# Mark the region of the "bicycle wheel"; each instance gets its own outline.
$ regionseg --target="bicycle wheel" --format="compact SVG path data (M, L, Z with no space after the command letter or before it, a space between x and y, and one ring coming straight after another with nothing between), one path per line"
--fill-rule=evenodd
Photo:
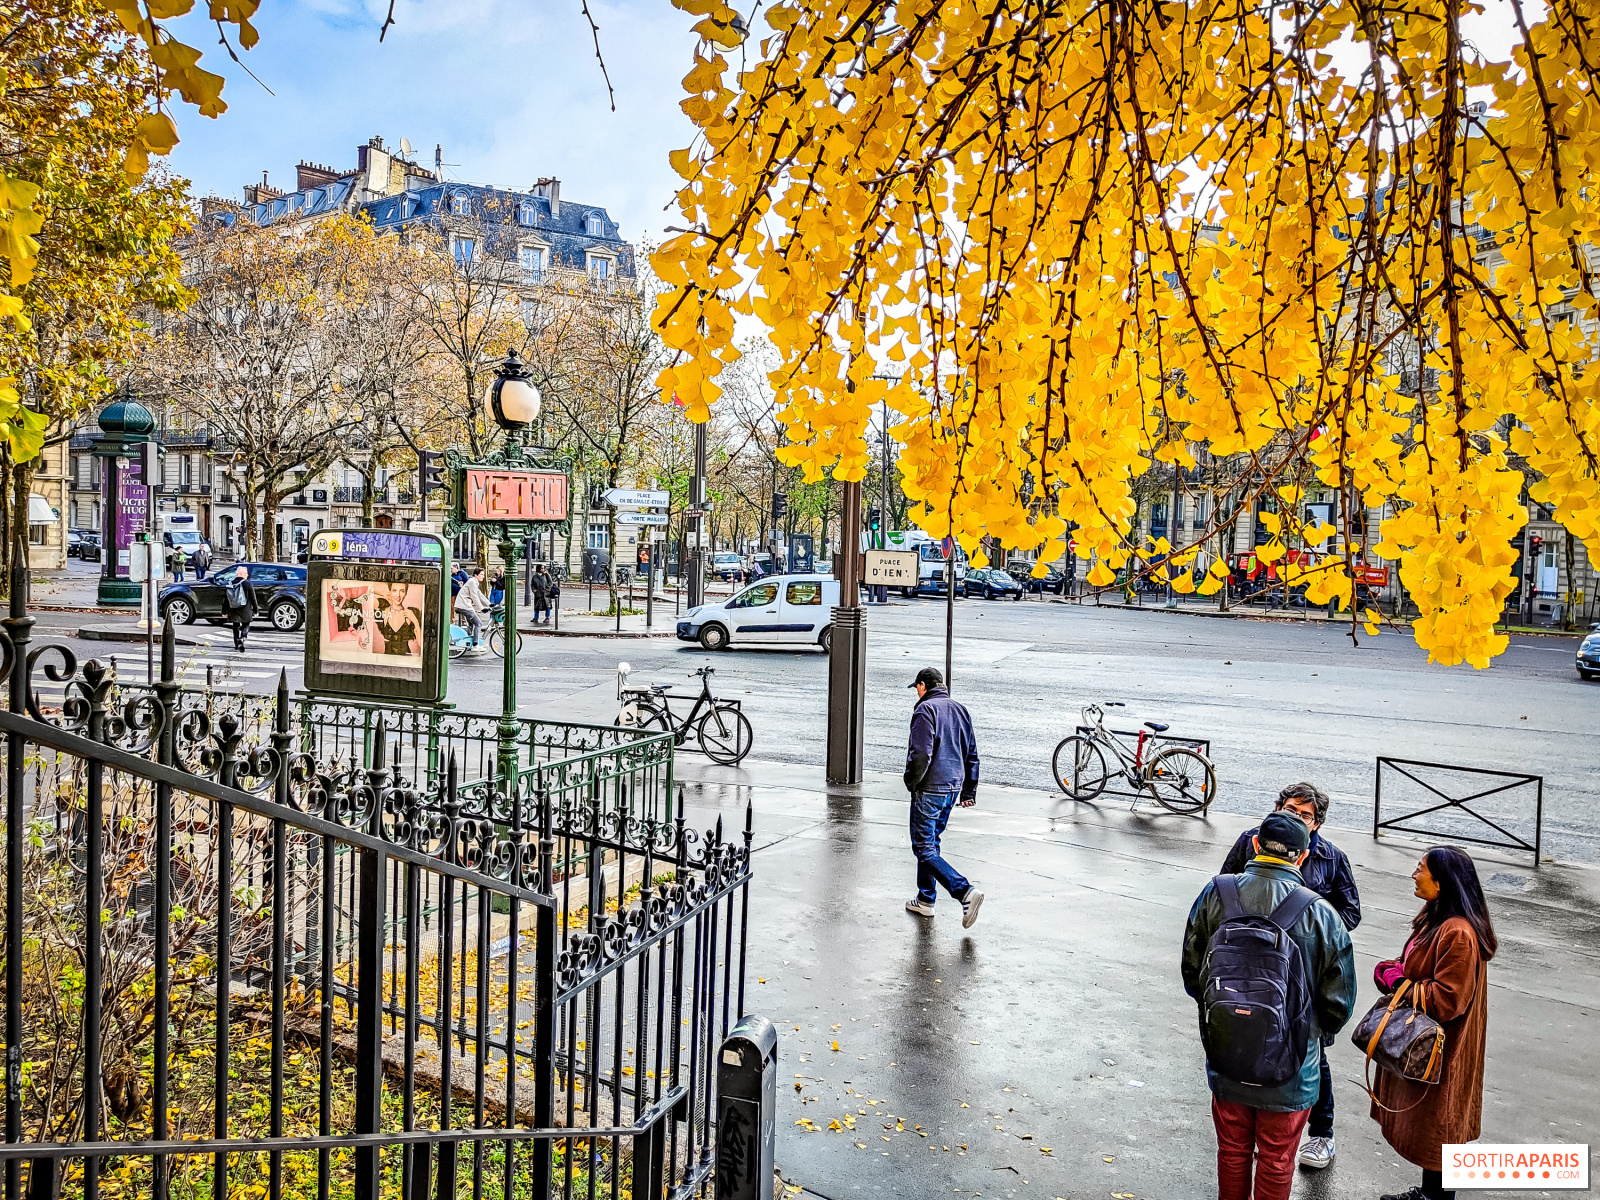
M1087 736L1075 734L1063 739L1055 749L1052 764L1053 778L1070 799L1088 802L1098 797L1107 786L1110 776L1102 748Z
M498 657L504 657L506 644L506 634L503 626L496 626L490 633L488 639L489 648ZM524 648L524 634L519 630L516 635L515 652L520 658Z
M1199 753L1188 748L1174 747L1161 752L1150 761L1144 781L1144 788L1162 805L1175 813L1192 813L1204 811L1215 797L1215 774L1212 765Z
M698 724L698 736L701 749L714 762L724 765L735 765L749 753L753 742L753 732L750 723L740 710L730 703L721 702L712 706Z
M647 702L634 702L624 705L614 720L614 725L652 732L671 732L671 727L666 711Z

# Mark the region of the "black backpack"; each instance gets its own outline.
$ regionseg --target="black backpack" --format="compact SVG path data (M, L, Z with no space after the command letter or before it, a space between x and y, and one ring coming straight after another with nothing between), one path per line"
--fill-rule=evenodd
M1242 906L1235 875L1221 875L1213 882L1223 909L1223 921L1212 936L1202 966L1203 989L1200 1004L1201 1036L1209 1064L1218 1074L1243 1085L1277 1087L1291 1080L1304 1065L1313 1023L1311 994L1299 948L1288 933L1319 896L1303 886L1290 893L1268 916L1253 915Z

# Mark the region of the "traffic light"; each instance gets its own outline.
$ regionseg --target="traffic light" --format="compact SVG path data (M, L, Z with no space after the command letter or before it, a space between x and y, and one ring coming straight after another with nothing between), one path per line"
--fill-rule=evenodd
M1528 538L1527 546L1528 556L1528 564L1531 572L1537 565L1537 561L1543 545L1543 538L1537 535L1533 535Z
M418 452L419 466L420 491L425 494L435 490L448 490L448 485L443 478L443 452L422 450Z
M876 532L881 528L881 509L875 506L868 509L868 526L869 530Z
M775 524L783 519L787 511L787 496L783 493L774 493L772 505L772 519Z

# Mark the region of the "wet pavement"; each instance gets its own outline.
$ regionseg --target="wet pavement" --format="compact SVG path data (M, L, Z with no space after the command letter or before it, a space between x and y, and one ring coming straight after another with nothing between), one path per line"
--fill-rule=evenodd
M988 895L978 923L968 932L947 896L931 921L903 911L914 885L903 790L896 775L874 773L861 788L825 788L818 770L762 762L739 770L685 762L686 799L698 823L742 820L745 802L754 802L757 834L750 939L750 1006L780 1028L778 1161L784 1178L818 1197L1202 1197L1214 1194L1214 1138L1193 1005L1182 992L1177 960L1187 908L1247 821L1225 813L1205 819L1072 803L1031 789L985 786L977 808L955 813L945 851ZM1600 873L1480 854L1502 949L1492 966L1484 1140L1587 1142L1596 1114L1592 1079L1600 1062ZM1415 1185L1415 1172L1382 1142L1357 1082L1362 1061L1344 1031L1333 1049L1339 1158L1327 1172L1299 1174L1297 1197L1369 1198ZM1363 1011L1375 998L1370 968L1400 950L1416 907L1409 876L1422 843L1372 839L1369 832L1329 829L1353 860L1366 915L1354 935Z

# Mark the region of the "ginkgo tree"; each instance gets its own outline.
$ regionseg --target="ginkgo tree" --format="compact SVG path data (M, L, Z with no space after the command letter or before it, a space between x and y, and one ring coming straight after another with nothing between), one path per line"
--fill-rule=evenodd
M1133 480L1157 463L1241 462L1240 494L1278 499L1282 526L1262 557L1280 557L1291 534L1328 551L1317 566L1289 566L1314 603L1351 602L1356 540L1348 527L1301 527L1301 481L1313 477L1343 497L1341 524L1362 505L1391 507L1375 551L1394 560L1421 613L1414 633L1436 662L1485 664L1507 644L1493 629L1510 589L1526 490L1593 549L1600 549L1600 373L1592 369L1600 224L1600 29L1577 0L1504 1L1509 52L1495 57L1463 39L1469 0L1184 3L1117 0L789 0L763 12L771 33L759 40L721 0L676 0L701 35L682 107L700 129L695 145L672 155L686 227L658 250L658 327L678 358L661 375L662 390L703 421L734 350L736 315L764 322L780 358L771 375L791 437L786 454L812 478L860 479L869 467L863 433L880 398L898 414L905 486L924 528L975 549L985 533L1012 547L1040 546L1072 524L1096 585L1143 552L1188 589L1187 553L1132 541ZM1409 345L1436 386L1406 386L1397 362ZM1215 590L1226 568L1217 564L1198 590Z

